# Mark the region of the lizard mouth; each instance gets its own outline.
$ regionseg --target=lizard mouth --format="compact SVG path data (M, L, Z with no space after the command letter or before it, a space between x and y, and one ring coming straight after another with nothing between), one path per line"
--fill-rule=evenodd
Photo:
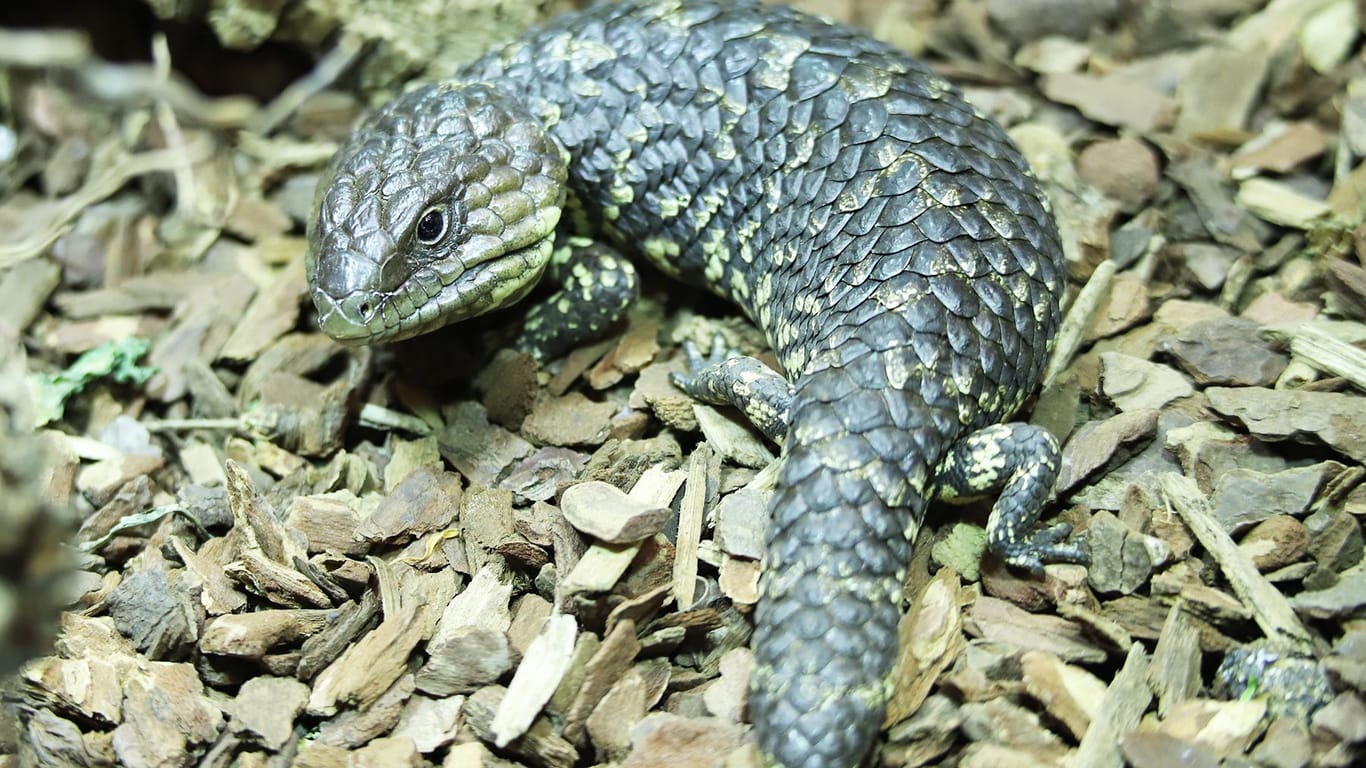
M447 284L442 284L441 276L431 271L416 273L395 291L383 293L361 290L338 298L323 290L314 290L313 300L319 315L319 329L342 344L355 345L404 340L515 303L524 297L538 281L549 259L553 246L553 237L546 237L526 247L464 269Z

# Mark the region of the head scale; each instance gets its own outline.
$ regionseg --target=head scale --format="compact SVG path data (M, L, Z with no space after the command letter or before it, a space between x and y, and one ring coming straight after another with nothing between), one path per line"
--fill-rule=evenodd
M323 331L342 341L359 343L406 338L516 302L536 284L549 258L565 194L566 154L527 109L487 84L443 84L419 88L396 99L357 127L332 160L322 178L310 223L306 271Z

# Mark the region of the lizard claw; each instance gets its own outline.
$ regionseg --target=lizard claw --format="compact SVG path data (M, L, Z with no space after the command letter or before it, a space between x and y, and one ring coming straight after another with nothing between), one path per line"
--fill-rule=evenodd
M671 374L671 381L682 390L696 396L703 372L718 366L727 360L743 356L739 350L728 345L723 334L718 332L713 335L709 352L704 356L700 351L696 343L690 339L683 341L682 348L687 361L687 372L676 371Z

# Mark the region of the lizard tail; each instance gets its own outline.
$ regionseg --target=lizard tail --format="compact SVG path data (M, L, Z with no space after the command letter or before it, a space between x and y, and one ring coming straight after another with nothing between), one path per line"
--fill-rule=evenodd
M926 504L922 494L947 442L932 410L910 392L889 387L886 382L864 382L858 372L882 367L855 363L808 374L798 381L791 410L784 462L772 504L761 596L756 610L755 667L751 686L750 713L764 759L787 768L827 768L857 764L875 741L890 691L890 675L897 651L902 587Z

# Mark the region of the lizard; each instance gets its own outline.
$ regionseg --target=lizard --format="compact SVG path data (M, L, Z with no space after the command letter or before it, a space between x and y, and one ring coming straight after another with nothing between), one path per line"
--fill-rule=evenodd
M1009 136L922 62L849 26L753 0L623 0L565 15L485 55L445 81L415 86L361 121L326 167L310 223L306 267L321 330L347 344L395 341L516 303L546 280L555 292L529 309L517 345L545 360L610 330L640 290L632 257L731 300L765 333L783 372L748 357L687 349L691 366L675 380L699 400L734 404L782 447L755 620L749 712L763 759L789 768L858 765L877 740L896 658L903 583L929 502L997 495L987 526L988 549L1007 563L1038 573L1044 561L1083 561L1067 525L1037 526L1060 466L1058 441L1042 427L1008 420L1038 385L1058 327L1066 274L1060 239L1047 199Z

